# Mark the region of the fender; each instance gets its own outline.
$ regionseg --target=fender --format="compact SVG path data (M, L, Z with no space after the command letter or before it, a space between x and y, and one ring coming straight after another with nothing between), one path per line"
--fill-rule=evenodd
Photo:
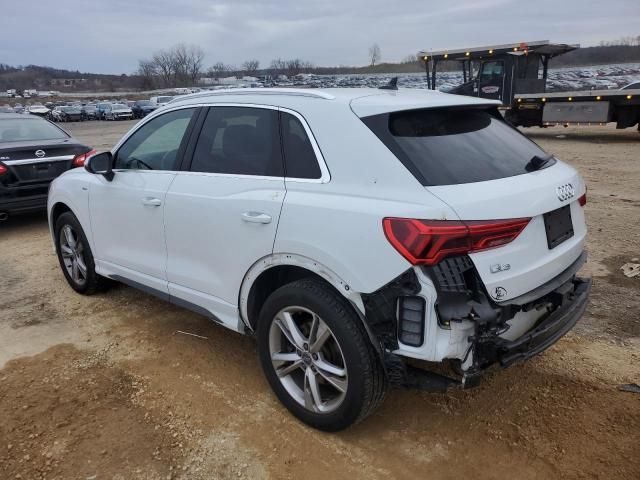
M55 186L55 180L51 185L48 201L47 212L48 220L54 251L55 251L54 226L52 222L52 217L53 207L57 204L65 204L77 218L83 229L88 240L91 250L95 252L89 212L89 196L88 185L83 181L76 179L71 183L72 187L77 187L77 194L72 196L70 193Z
M310 258L301 255L289 253L277 253L266 256L255 262L245 275L240 290L239 302L240 310L240 317L247 327L251 329L248 319L247 305L248 301L249 293L256 279L265 271L276 266L285 265L300 267L310 271L320 276L330 284L348 300L355 308L359 316L363 319L365 310L363 302L359 292L354 292L348 283L343 280L340 276L322 264Z

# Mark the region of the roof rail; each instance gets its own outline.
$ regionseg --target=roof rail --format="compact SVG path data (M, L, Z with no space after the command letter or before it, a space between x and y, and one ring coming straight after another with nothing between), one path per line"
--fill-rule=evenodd
M296 89L274 88L236 88L232 89L227 89L211 90L185 95L175 96L168 104L175 103L183 100L197 98L215 96L242 95L274 95L297 96L330 100L335 99L335 96L326 92L310 89Z

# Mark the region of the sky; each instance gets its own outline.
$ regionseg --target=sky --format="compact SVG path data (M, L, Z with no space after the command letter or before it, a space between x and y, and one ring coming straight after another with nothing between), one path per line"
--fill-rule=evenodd
M183 2L164 0L0 0L0 63L15 65L35 64L96 73L135 73L140 59L149 58L154 52L180 43L199 45L206 52L205 65L209 66L219 61L236 66L255 57L264 68L275 58L301 58L319 66L367 65L369 47L376 42L380 47L383 61L396 62L422 49L437 50L541 40L563 43L579 43L583 46L597 45L600 41L640 35L640 0L529 0L381 0L192 0Z

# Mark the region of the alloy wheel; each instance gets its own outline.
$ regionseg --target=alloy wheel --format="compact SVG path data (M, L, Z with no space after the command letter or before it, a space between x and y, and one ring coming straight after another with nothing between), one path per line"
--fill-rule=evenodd
M334 411L343 403L348 387L348 374L342 350L332 331L319 315L306 308L298 306L290 306L280 311L272 321L269 333L269 352L274 370L287 393L298 403L309 411L326 414Z
M84 246L80 237L70 224L65 224L60 230L60 239L59 237L61 255L66 270L69 276L77 285L81 286L85 284L87 280L87 268L84 255Z

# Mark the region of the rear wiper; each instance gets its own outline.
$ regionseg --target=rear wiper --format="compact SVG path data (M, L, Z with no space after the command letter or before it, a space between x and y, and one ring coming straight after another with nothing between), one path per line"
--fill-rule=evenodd
M541 156L537 155L533 156L529 162L525 166L525 171L530 172L536 171L542 169L546 165L553 159L553 155L550 154L546 156Z

